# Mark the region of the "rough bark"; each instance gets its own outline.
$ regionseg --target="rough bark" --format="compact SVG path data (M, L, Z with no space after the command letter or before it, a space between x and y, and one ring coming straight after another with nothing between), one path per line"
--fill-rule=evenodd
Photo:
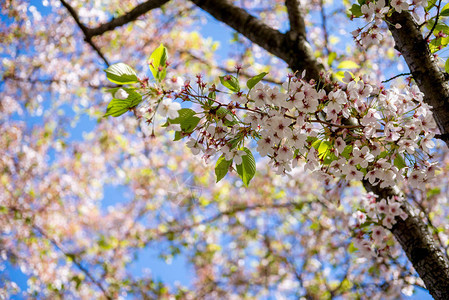
M401 53L405 60L416 83L425 96L424 98L425 102L432 106L435 120L441 133L441 137L449 146L449 83L435 62L435 58L430 51L427 42L422 35L417 25L414 21L410 13L404 11L402 14L394 13L387 20L389 24L387 23L395 41L395 48ZM401 29L395 28L395 24L401 24Z
M396 218L397 223L392 227L391 231L403 249L410 261L421 278L424 282L431 295L436 299L449 299L449 263L446 257L435 241L427 226L418 215L415 214L414 209L409 202L404 201L401 207L408 215L407 219ZM379 199L391 197L392 195L402 196L399 190L390 188L386 189L381 189L377 186L370 185L368 181L364 181L363 183L366 190L371 191L380 197Z
M429 49L427 41L423 37L418 26L414 21L410 13L406 12L399 13L395 12L386 20L395 41L395 47L403 56L418 87L424 94L424 101L431 106L435 120L441 133L441 137L449 146L449 84L443 73L439 68ZM436 246L427 229L419 218L410 214L410 205L407 209L410 216L407 220L394 226L392 231L420 276L423 280L431 295L436 299L449 299L449 264L445 256ZM396 29L395 24L400 24L402 28Z

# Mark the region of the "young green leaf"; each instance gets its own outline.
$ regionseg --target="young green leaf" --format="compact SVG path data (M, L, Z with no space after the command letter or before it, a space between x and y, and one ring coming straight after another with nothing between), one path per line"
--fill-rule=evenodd
M403 157L401 155L397 154L395 159L394 160L394 165L400 170L407 166L405 162Z
M114 83L122 85L125 84L129 84L136 83L138 82L138 78L135 71L129 66L123 63L118 63L110 66L106 69L104 70L106 73L107 79Z
M221 76L219 77L222 84L227 88L233 92L239 92L240 89L238 79L235 77L231 75L227 75L225 76Z
M330 147L330 143L327 141L322 141L320 145L317 150L318 150L318 154L320 158L324 157L324 156Z
M151 55L149 59L149 66L154 78L158 81L162 81L165 78L166 74L166 62L168 57L167 55L167 51L163 44L161 44Z
M345 157L346 159L350 159L351 154L353 150L353 146L351 145L347 145L341 154L341 156Z
M331 52L330 54L329 52L328 61L328 66L331 66L333 62L336 58L337 56L336 52Z
M320 147L322 140L317 139L312 143L312 147L318 150L319 146Z
M247 188L249 183L254 176L256 171L256 165L255 160L251 152L248 148L244 147L243 149L247 154L243 156L242 157L242 162L240 165L236 165L236 168L237 172L245 185Z
M229 110L224 107L220 107L216 112L217 117L223 120L223 124L227 126L231 126L236 124L238 123L235 119L235 117L233 113ZM232 120L232 121L229 120L227 116L230 116Z
M363 15L361 11L361 6L356 4L353 4L350 10L351 14L356 17L361 17Z
M440 16L449 16L449 3L447 3L442 9L440 13Z
M449 58L448 58L445 63L445 72L448 73L449 73Z
M228 171L232 163L232 160L226 160L224 155L221 155L216 164L215 169L216 178L217 178L216 182L218 182L223 178L224 178Z
M178 117L174 119L168 119L168 122L162 126L164 127L168 126L168 123L175 124L181 124L184 120L189 118L195 115L197 113L191 109L187 108L183 108L179 110L178 111L179 117Z
M115 99L117 98L112 99L110 103L109 103L105 114L104 117L110 116L117 117L125 113L131 108L135 107L136 106L142 101L142 97L141 95L130 88L124 88L124 89L128 94L128 98L126 99Z
M437 1L439 0L429 0L428 3L427 7L425 9L426 13L427 12L435 6Z
M166 127L170 124L180 124L181 128L181 132L175 132L175 141L180 139L183 137L180 133L189 133L193 131L198 124L201 119L200 118L195 116L196 112L191 109L187 108L183 108L178 111L179 115L179 117L175 119L168 119L166 123L162 125L162 127Z
M337 69L353 69L361 67L356 63L352 61L347 60L345 61L340 62L338 66L337 65Z
M267 72L263 72L257 75L256 75L247 81L247 86L250 90L268 74Z

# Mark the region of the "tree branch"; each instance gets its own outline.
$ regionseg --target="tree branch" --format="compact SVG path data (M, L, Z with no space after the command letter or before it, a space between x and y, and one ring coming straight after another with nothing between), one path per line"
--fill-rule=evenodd
M298 0L285 0L285 5L287 9L288 16L290 25L290 31L301 35L306 38L306 31L305 26L304 19L300 10L300 4Z
M59 0L62 4L68 11L79 27L82 31L85 37L85 39L84 39L93 49L100 57L108 67L110 65L108 61L105 57L103 53L101 51L92 40L92 36L89 33L89 28L88 28L81 22L77 13L65 0Z
M124 14L119 17L111 19L108 23L101 24L101 25L95 28L87 28L87 36L92 37L100 35L108 31L114 30L116 28L124 25L135 20L142 15L146 14L149 11L154 9L159 8L171 0L150 0L140 4L135 7L130 11Z
M294 32L283 34L267 25L243 9L232 4L227 0L190 0L196 5L210 14L216 19L226 24L272 54L285 61L293 71L302 70L306 70L306 79L319 78L319 73L321 68L313 55L312 49L305 37Z

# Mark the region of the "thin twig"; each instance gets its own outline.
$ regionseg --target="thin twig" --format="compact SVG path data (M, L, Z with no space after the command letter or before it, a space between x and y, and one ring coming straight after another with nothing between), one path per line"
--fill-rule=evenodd
M382 81L381 83L385 83L397 78L402 76L413 75L410 73L403 73L399 74L387 80Z
M100 35L108 31L111 31L118 27L122 26L135 20L139 17L154 9L159 8L171 0L150 0L140 4L135 7L130 11L116 18L111 19L109 22L102 24L95 28L88 28L88 36L92 37Z
M104 55L101 51L92 40L92 36L89 32L89 28L88 28L81 22L77 13L65 0L59 0L62 4L68 11L75 21L80 29L81 29L85 37L84 39L86 43L88 43L97 53L107 66L109 66L110 65L108 61Z
M324 46L327 53L325 54L329 54L330 52L328 45L328 35L326 23L326 16L324 8L324 1L322 0L320 0L320 5L322 24L322 29L324 33Z
M190 56L192 58L203 64L210 66L211 66L211 64L211 63L202 58L195 55L189 51L182 50L178 52L181 54L186 54ZM235 73L236 69L227 68L223 66L219 66L215 65L216 66L212 66L213 67L227 73ZM283 83L281 82L276 80L276 79L268 77L264 77L261 81L272 83L280 85ZM252 75L247 73L241 70L240 69L239 74L240 75L246 78L251 78L254 76Z
M37 231L45 238L51 242L54 246L68 258L70 258L73 263L103 292L104 296L108 299L113 299L107 292L100 282L95 279L86 268L81 265L75 258L74 256L66 252L59 243L52 238L47 235L40 227L34 224L31 226Z
M433 32L436 27L437 24L439 19L440 12L441 0L440 0L438 5L437 8L437 13L436 17L435 22L432 28L428 34L425 39L427 41L429 39Z
M74 256L64 250L62 246L55 240L46 234L44 230L42 229L37 225L32 222L29 226L41 234L40 235L52 243L55 247L75 264L79 270L81 270L102 292L106 298L111 300L113 299L108 293L106 290L99 281L94 278L92 274L76 260ZM20 209L16 207L9 207L10 210L15 213L18 212L18 213L22 213Z

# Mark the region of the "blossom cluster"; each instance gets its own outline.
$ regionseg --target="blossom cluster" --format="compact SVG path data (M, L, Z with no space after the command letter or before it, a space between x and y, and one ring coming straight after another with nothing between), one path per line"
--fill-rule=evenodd
M363 211L357 211L354 215L357 221L356 229L367 223L376 224L369 228L372 230L369 232L371 239L369 240L363 239L363 230L359 230L359 236L354 241L355 246L360 250L360 255L368 258L378 256L387 246L387 236L385 228L391 229L396 222L396 216L406 220L408 216L406 212L401 207L402 201L404 200L397 196L386 199L376 200L377 196L371 193L368 193L362 202Z
M414 0L410 1L404 0L393 0L389 2L390 6L386 4L386 0L380 0L376 1L368 1L361 5L354 4L351 10L352 15L356 17L363 17L368 23L367 25L352 32L354 38L358 44L364 47L368 47L371 45L379 44L382 39L382 35L380 27L386 17L392 10L400 13L403 11L411 10L415 19L419 21L420 17L417 13L420 7L427 7L427 0ZM397 29L401 28L401 24L393 24Z
M238 88L221 100L215 94L219 92L214 85L207 85L198 75L197 88L188 83L177 93L170 95L193 104L195 121L188 119L175 120L176 114L168 115L165 107L178 108L171 99L159 100L156 105L164 116L169 116L166 126L177 131L178 138L189 137L187 144L194 154L200 154L207 159L212 156L223 155L225 159L239 165L246 154L243 148L252 140L256 142L259 155L269 157L271 165L281 174L291 171L297 164L299 159L306 159L305 168L321 179L328 180L340 176L348 180L367 180L373 185L378 185L382 188L393 186L405 179L415 188L424 189L426 183L434 177L435 165L430 159L436 127L429 106L423 102L423 95L416 86L410 86L400 91L396 88L388 89L370 84L360 78L354 79L346 72L343 85L321 85L327 88L319 88L317 83L292 76L280 87L257 83L245 93ZM186 123L191 123L192 127L184 131ZM228 77L229 81L239 81L234 77Z

